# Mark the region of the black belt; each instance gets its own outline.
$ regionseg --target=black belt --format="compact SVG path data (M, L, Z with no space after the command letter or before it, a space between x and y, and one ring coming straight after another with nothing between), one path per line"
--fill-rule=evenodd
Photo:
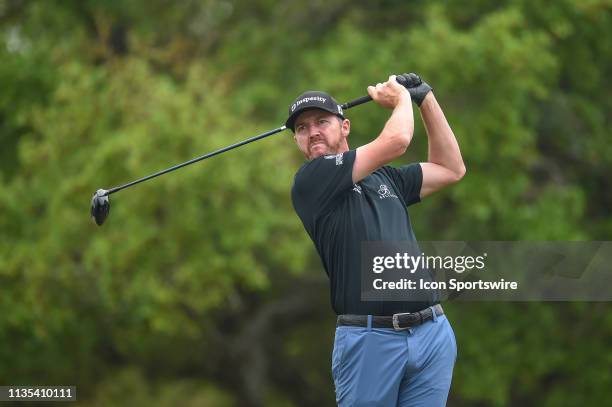
M417 326L425 322L433 319L432 307L429 307L417 312L409 313L398 313L391 316L372 316L372 328L393 328L396 330L402 330ZM368 315L358 315L344 314L337 317L337 326L352 326L367 327ZM433 306L436 316L444 315L444 311L440 303Z

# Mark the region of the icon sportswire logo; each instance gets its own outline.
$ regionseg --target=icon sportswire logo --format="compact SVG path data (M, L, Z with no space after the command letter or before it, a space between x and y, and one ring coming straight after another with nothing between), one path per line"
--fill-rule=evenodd
M391 198L398 198L398 196L392 193L392 192L386 184L381 184L378 191L379 197L380 199Z

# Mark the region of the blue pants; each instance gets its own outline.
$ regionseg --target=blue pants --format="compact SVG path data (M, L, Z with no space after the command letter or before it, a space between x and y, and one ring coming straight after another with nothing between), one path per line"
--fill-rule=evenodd
M454 333L446 317L442 315L419 326L402 331L386 328L361 327L337 326L332 357L332 374L336 390L336 401L340 407L373 406L398 407L432 407L445 406L450 387L457 351Z

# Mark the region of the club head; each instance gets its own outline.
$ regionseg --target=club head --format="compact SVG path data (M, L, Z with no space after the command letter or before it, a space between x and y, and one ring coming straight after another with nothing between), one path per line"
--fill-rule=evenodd
M109 213L110 207L109 196L107 195L107 191L103 189L98 189L94 194L92 198L91 215L94 219L97 225L100 226L103 224Z

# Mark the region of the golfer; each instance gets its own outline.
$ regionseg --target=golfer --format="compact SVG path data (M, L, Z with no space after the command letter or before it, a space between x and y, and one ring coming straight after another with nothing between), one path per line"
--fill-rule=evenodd
M418 86L407 89L398 83L394 74L387 81L367 88L368 93L377 104L392 112L378 136L371 142L355 149L349 148L350 121L345 118L339 104L328 93L312 91L302 94L291 104L286 126L294 132L294 139L307 160L296 173L292 190L293 205L318 252L330 281L332 307L338 316L332 359L332 372L338 406L414 406L433 407L446 405L457 351L454 334L435 292L421 293L418 301L361 301L361 241L416 241L406 208L435 192L460 180L465 175L465 168L456 139L430 87L414 74L403 74L402 78L418 78ZM428 137L428 161L395 168L387 165L404 154L411 142L414 128L412 100L419 106Z

